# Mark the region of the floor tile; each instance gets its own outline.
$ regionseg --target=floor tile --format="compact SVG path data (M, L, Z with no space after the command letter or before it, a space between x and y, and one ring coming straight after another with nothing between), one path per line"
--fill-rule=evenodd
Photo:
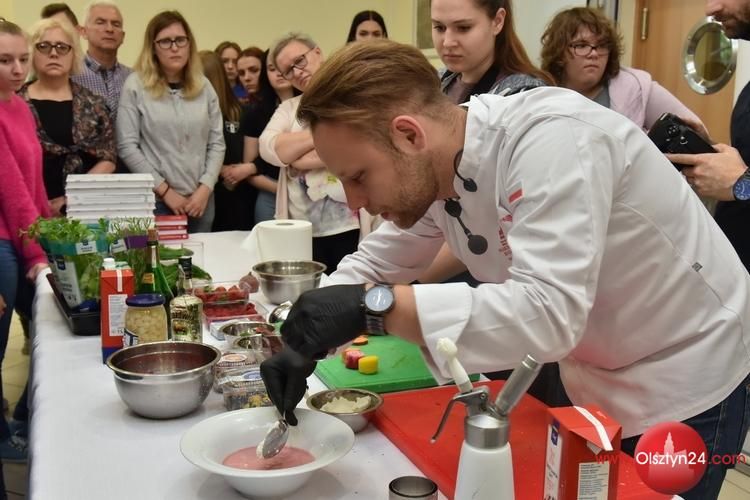
M750 477L736 470L729 470L726 477L725 481L729 481L734 485L747 492L747 498L750 498Z
M3 464L4 475L6 491L25 496L27 492L28 479L27 478L27 464Z
M719 500L748 500L748 492L742 489L737 486L726 480L725 480L719 496Z

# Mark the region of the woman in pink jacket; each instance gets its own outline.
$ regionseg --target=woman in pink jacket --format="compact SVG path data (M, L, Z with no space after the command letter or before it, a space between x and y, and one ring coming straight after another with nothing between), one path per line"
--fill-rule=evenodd
M3 20L0 24L0 180L0 265L0 293L6 304L5 312L0 315L0 360L2 360L8 340L11 317L19 288L24 285L24 280L34 282L39 272L47 266L47 259L42 249L35 243L22 241L19 231L25 229L41 215L49 216L49 207L42 177L42 150L36 134L36 125L28 105L15 93L23 84L28 74L30 57L27 37L17 25ZM12 434L9 425L3 416L0 420L0 458L4 462L22 462L26 460L26 442L22 437ZM2 385L0 379L0 398L2 398Z
M552 74L560 86L572 89L609 108L627 117L647 131L663 112L668 112L700 123L699 118L666 89L653 80L650 74L642 70L620 67L620 57L623 52L621 36L613 23L600 12L591 8L578 7L559 12L550 22L542 36L542 68Z

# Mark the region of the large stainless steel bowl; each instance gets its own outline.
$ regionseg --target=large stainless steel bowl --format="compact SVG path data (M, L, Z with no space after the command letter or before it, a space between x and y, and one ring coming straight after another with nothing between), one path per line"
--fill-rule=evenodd
M114 372L115 384L121 398L130 409L141 416L158 419L165 419L178 417L194 411L203 403L211 389L214 377L214 366L221 356L221 352L216 347L196 342L181 342L165 341L137 345L119 350L108 357L106 365Z
M327 268L324 264L313 261L267 261L256 264L252 269L258 278L261 291L269 301L275 304L280 304L286 301L294 302L304 292L318 287L322 275Z

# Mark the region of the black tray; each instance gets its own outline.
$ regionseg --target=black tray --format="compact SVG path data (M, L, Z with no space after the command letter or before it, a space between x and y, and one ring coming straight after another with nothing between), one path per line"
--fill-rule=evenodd
M76 335L87 336L100 335L100 311L88 312L74 312L68 306L63 296L58 289L54 275L50 272L46 277L52 288L58 307L65 318L72 333Z

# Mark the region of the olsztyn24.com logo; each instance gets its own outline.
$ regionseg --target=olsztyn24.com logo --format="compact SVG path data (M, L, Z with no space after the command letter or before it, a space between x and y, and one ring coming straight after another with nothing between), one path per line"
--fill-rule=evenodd
M705 472L708 462L707 451L704 441L696 431L685 424L678 422L666 422L657 425L647 430L638 441L634 456L638 473L645 484L658 492L666 494L678 494L689 490L699 482Z

